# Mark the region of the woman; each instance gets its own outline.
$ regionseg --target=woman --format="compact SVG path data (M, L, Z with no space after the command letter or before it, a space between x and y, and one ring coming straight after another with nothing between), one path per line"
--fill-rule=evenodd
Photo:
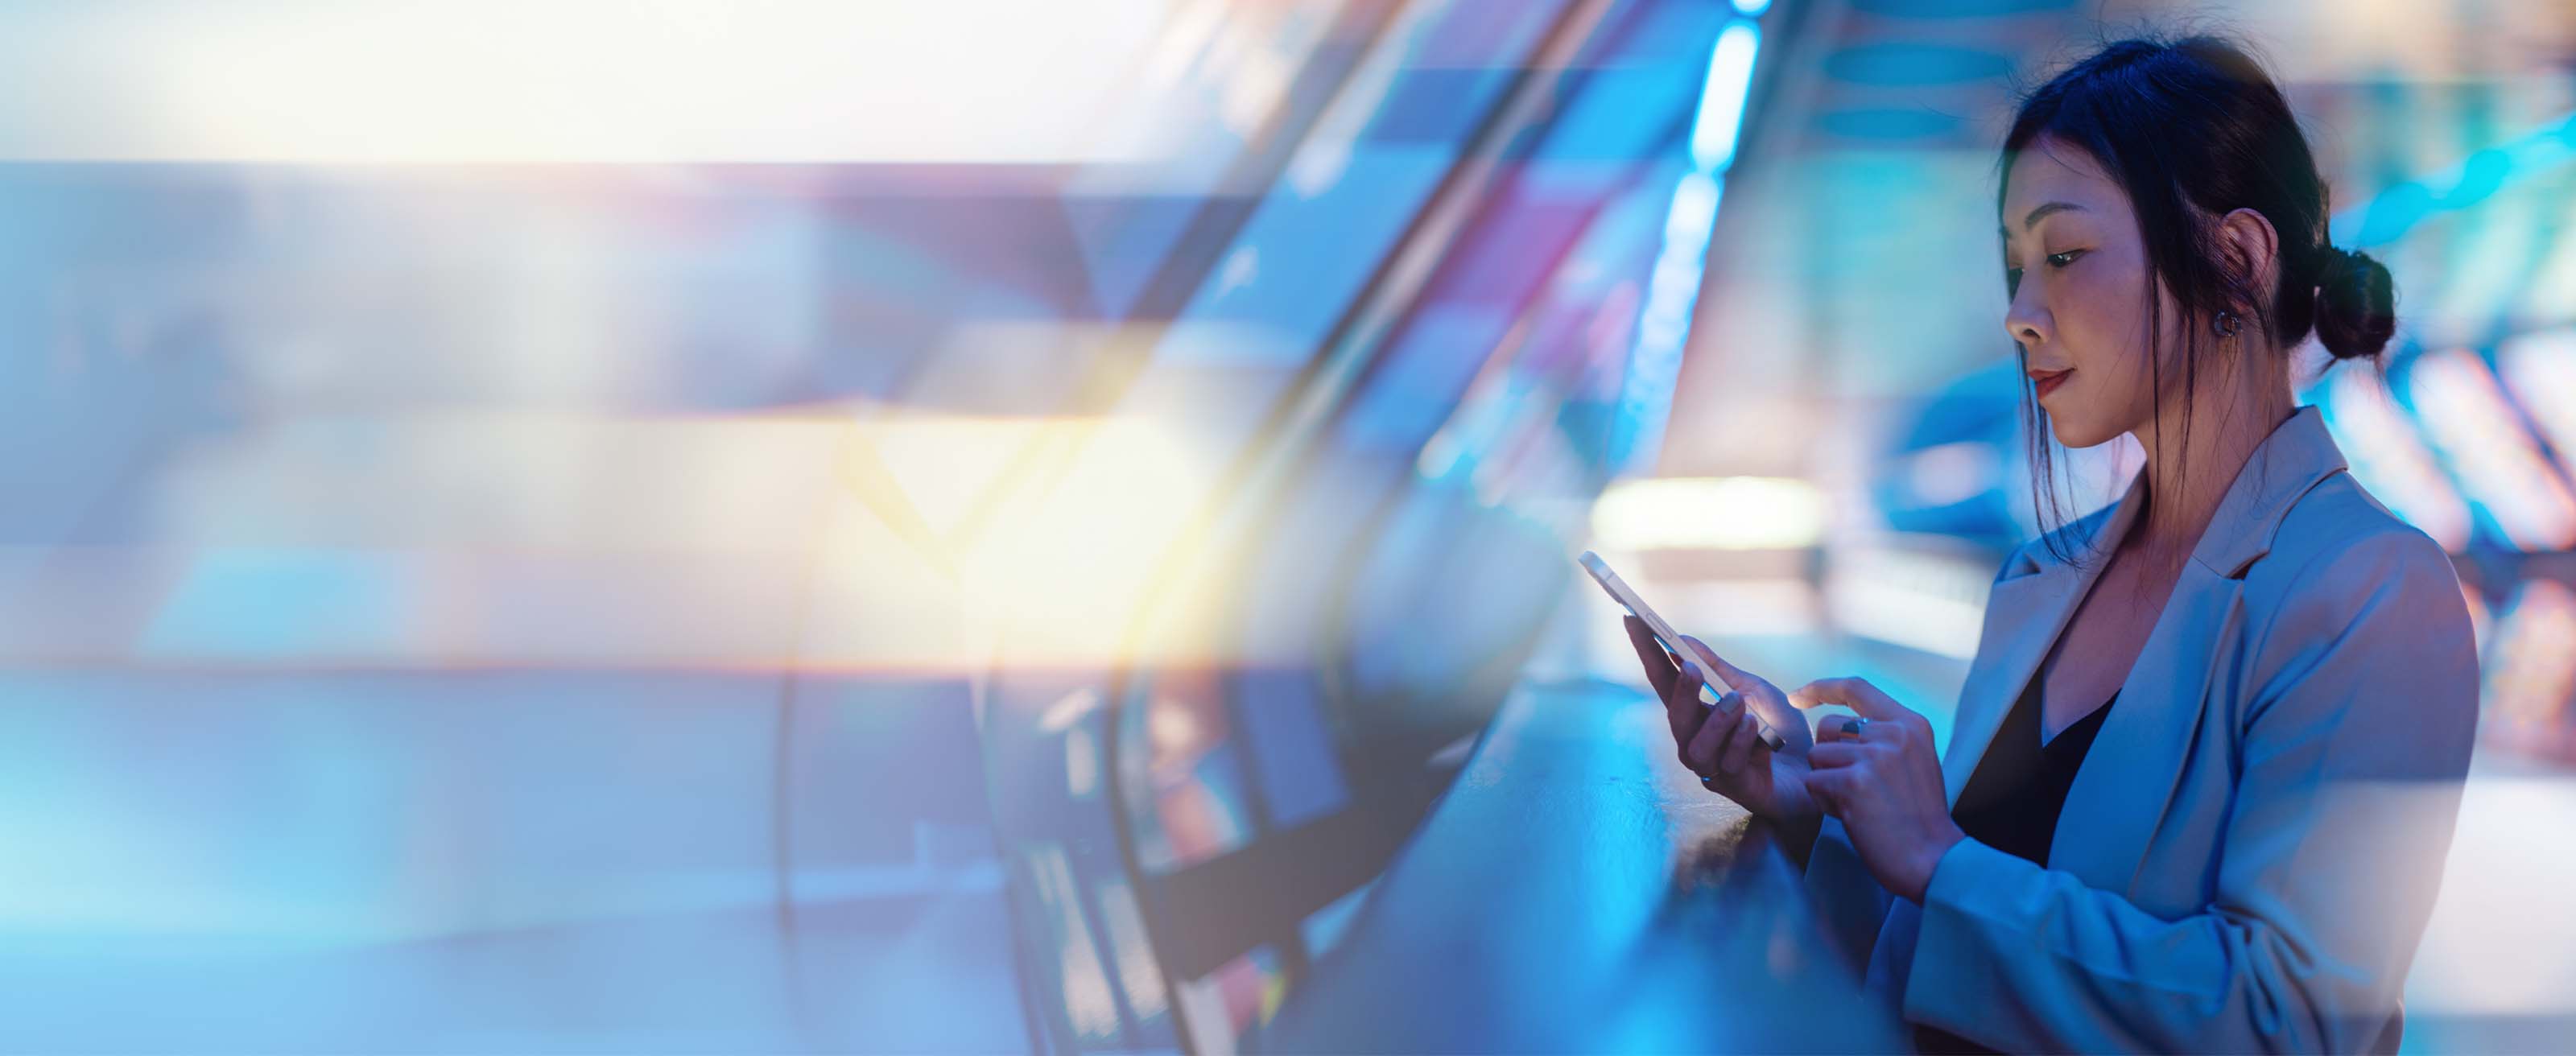
M2070 448L2135 436L2146 462L2123 499L2015 551L1996 578L1945 761L1918 714L1859 679L1824 679L1787 694L1735 667L1677 666L1631 619L1630 632L1667 707L1680 756L1707 784L1810 846L1806 878L1878 994L1895 1005L1926 1051L2395 1051L2401 986L2434 898L2475 734L2477 663L2461 590L2442 549L2380 508L2348 474L2315 409L2294 407L2287 375L2292 352L2312 330L2336 359L2376 359L2395 328L2388 272L2368 257L2328 246L2326 189L2283 97L2253 59L2223 40L2114 43L2043 85L2023 103L2004 145L2000 210L2011 333L2026 371L2040 492L2048 472L2039 423ZM1754 732L1754 710L1841 704L1862 717L1831 719L1807 762L1770 752ZM1698 697L1710 674L1734 689L1711 710Z

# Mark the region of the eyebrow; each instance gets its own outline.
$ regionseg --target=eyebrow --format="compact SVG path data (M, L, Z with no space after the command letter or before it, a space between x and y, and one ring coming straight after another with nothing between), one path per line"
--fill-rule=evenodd
M2072 203L2061 201L2051 201L2035 207L2026 215L2023 226L2025 230L2035 226L2042 219L2060 211L2089 211L2085 207ZM2011 232L2008 228L1999 225L1998 232L2008 238Z

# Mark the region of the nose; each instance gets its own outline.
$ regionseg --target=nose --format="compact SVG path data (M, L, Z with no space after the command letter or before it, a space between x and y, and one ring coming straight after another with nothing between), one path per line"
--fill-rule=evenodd
M2041 347L2053 338L2053 318L2039 298L2035 283L2025 282L2013 298L2004 321L2008 333L2014 341L2026 350Z

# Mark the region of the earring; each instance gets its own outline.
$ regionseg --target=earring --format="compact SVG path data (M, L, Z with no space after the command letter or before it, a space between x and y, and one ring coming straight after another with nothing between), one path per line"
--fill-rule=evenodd
M2220 337L2233 337L2241 330L2241 320L2233 311L2221 310L2212 320L2213 329Z

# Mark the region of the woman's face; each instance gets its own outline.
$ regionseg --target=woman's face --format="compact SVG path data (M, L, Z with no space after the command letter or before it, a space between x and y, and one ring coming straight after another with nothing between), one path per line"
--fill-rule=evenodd
M2133 210L2125 192L2082 150L2045 137L2016 157L2008 172L2001 222L2009 304L2006 327L2023 352L2024 366L2058 441L2070 448L2092 447L2146 426L2155 406L2147 328L2149 267ZM2169 308L2163 335L2176 335Z

